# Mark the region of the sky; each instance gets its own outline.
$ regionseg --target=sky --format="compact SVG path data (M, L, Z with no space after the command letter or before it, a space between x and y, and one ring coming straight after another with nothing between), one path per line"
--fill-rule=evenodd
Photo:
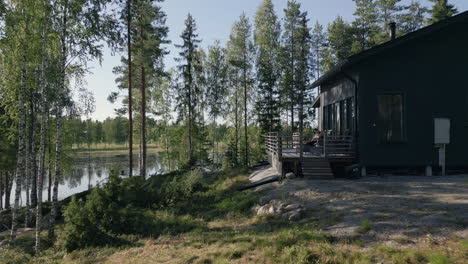
M184 22L188 13L191 13L195 20L198 28L199 37L202 41L201 47L205 48L219 39L223 45L227 40L233 24L244 11L252 21L258 7L263 0L166 0L160 5L167 16L166 24L169 28L169 39L172 43L166 47L171 52L165 59L166 68L176 66L175 57L177 57L178 51L173 44L180 44L180 35L184 28ZM118 89L115 83L116 76L112 73L112 69L120 63L120 54L112 56L109 49L104 49L104 55L102 63L94 61L89 64L90 72L86 77L87 89L93 92L96 100L96 110L92 115L92 119L101 120L115 116L114 109L120 107L119 103L112 104L107 101L108 94ZM317 21L325 26L339 15L348 21L352 21L355 7L353 0L296 0L301 4L303 11L307 11L310 22L310 28ZM282 18L288 0L273 0L277 15ZM468 10L468 0L452 0L449 2L456 6L460 12ZM422 4L429 2L421 0ZM407 4L410 0L403 0Z

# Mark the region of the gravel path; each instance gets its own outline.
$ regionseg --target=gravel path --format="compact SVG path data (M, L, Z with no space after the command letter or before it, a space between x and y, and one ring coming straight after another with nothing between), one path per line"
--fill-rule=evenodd
M359 236L361 240L368 243L396 240L405 240L412 241L432 239L439 241L455 237L468 239L468 175L458 175L441 177L407 176L371 176L355 180L309 180L299 179L289 180L264 186L258 190L266 190L265 195L261 200L267 202L272 199L284 199L302 204L313 215L326 219L333 219L327 229L333 236L342 238ZM364 220L371 224L369 230L362 230Z

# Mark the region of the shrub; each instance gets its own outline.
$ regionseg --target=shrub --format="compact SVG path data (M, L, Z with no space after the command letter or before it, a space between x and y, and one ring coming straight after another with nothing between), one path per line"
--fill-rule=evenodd
M217 204L216 203L216 208L219 212L223 214L228 212L245 213L249 213L252 207L257 201L259 198L251 193L243 192L238 192L222 200Z
M65 223L63 230L64 231L60 233L62 246L69 252L79 248L93 246L106 243L108 238L91 220L82 200L77 200L75 196L73 196L71 201L64 211Z
M78 200L74 197L65 209L64 214L65 222L61 239L64 248L68 251L84 247L106 245L117 241L112 235L129 234L140 231L145 219L140 211L134 208L134 204L140 202L137 198L138 180L128 179L124 181L116 175L111 175L109 184L102 188L93 189L86 201Z

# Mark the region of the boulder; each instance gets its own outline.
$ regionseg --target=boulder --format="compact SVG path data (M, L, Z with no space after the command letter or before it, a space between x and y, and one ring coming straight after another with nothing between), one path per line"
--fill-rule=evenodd
M285 177L288 179L292 179L296 178L296 175L293 173L286 173Z
M304 208L299 204L289 204L283 201L279 200L272 200L268 203L263 205L256 205L251 209L258 215L268 215L274 217L272 218L294 221L300 220L304 214Z

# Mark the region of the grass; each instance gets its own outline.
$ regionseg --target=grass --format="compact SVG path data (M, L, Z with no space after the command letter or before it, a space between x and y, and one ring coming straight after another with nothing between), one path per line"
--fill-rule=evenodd
M462 263L468 256L468 241L454 239L442 245L425 243L409 248L392 247L387 245L380 245L364 247L359 235L349 239L337 239L326 232L324 228L340 220L343 214L337 214L327 219L318 219L314 214L319 212L308 212L306 218L298 222L291 222L265 217L258 217L252 214L250 207L259 200L259 195L250 191L242 192L236 191L237 187L247 182L247 171L238 170L205 177L206 187L192 195L189 199L176 202L169 206L157 209L145 209L145 217L152 223L144 226L145 233L137 235L123 235L119 237L124 243L96 248L87 248L67 253L57 245L53 246L45 240L46 247L41 255L34 257L32 249L34 242L33 232L18 237L18 243L7 248L0 249L0 263L180 263L338 263L412 263L421 264L426 263L437 264ZM365 234L373 227L368 220L363 220L359 229Z
M78 156L83 155L88 155L88 151L93 155L98 155L111 152L114 154L119 153L123 154L128 153L128 144L116 144L112 143L108 144L102 143L96 144L91 144L89 150L87 144L78 145L74 145L69 151L73 154ZM148 152L156 152L160 151L159 145L155 144L148 144L147 147ZM134 153L137 153L139 146L137 145L133 145Z
M359 228L357 229L357 233L362 234L364 234L370 231L372 227L372 226L369 220L366 219L362 221Z

